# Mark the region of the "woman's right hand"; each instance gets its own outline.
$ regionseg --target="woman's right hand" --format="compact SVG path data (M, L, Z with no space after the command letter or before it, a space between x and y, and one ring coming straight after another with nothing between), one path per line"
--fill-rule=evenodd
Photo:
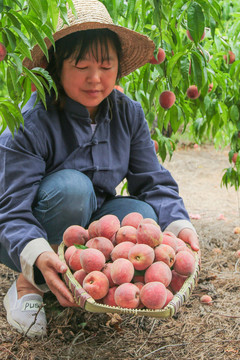
M59 274L63 274L67 271L67 267L65 263L61 261L56 253L50 251L46 251L39 255L35 263L41 272L48 286L52 293L56 296L61 306L67 307L71 306L72 307L78 306L69 290L66 285L62 280Z

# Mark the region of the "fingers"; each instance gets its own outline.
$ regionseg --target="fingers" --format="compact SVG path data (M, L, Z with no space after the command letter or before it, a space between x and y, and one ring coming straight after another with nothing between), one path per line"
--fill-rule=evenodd
M190 229L186 229L188 228L184 229L178 234L178 237L182 239L185 242L189 244L194 251L199 251L200 247L199 246L198 238L195 232L194 232Z

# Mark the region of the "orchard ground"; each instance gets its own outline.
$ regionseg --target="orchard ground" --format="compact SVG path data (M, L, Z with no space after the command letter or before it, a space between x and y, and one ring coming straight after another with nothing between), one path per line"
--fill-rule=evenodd
M199 235L202 254L202 266L198 282L190 298L179 310L173 318L162 320L144 317L143 318L126 315L115 315L89 313L80 309L64 308L60 307L52 294L47 294L45 299L48 322L48 337L43 339L29 339L12 330L6 320L6 316L3 306L3 298L9 287L16 276L14 272L1 265L0 270L1 287L0 292L0 350L1 360L11 359L26 360L59 360L68 359L75 360L79 359L86 360L98 359L102 360L157 359L205 360L236 359L240 357L240 265L237 261L236 252L240 247L240 234L234 234L234 228L240 225L240 219L238 209L238 193L232 188L219 187L224 168L229 167L227 150L217 152L212 145L205 145L195 148L190 143L179 145L171 161L164 164L172 173L179 184L180 192ZM211 306L200 303L201 295L210 295L214 301Z

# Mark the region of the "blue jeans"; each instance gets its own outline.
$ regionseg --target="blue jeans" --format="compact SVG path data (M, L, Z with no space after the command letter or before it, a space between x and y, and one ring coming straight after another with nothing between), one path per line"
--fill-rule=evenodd
M142 214L144 218L152 218L157 221L157 217L152 207L145 202L129 197L117 196L105 201L101 207L97 210L97 200L91 180L84 174L76 170L66 169L51 174L45 177L40 184L37 196L34 204L33 213L46 231L47 235L47 239L50 244L61 244L63 232L71 225L80 225L87 228L91 222L107 214L115 214L121 221L125 215L131 212L138 212ZM12 263L5 250L0 248L1 257L0 262L14 269L10 264Z

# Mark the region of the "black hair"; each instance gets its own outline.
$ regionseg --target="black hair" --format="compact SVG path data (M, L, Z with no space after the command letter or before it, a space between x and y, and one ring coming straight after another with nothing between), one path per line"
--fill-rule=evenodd
M102 63L105 59L109 60L109 53L108 42L110 41L116 51L118 59L118 70L117 79L121 78L121 70L120 61L122 53L121 43L117 34L109 29L90 29L72 33L60 39L55 42L55 52L53 46L49 50L49 62L46 69L53 79L58 90L58 100L54 99L55 103L60 106L63 104L65 96L65 92L61 84L61 74L64 60L71 58L75 59L75 64L85 57L86 54L90 52L97 61L99 61L98 56L98 48L100 47L101 59Z

